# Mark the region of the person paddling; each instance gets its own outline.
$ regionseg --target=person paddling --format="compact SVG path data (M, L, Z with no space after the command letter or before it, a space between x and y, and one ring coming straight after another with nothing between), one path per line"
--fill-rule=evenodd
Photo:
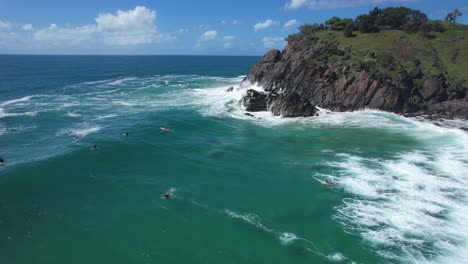
M161 130L168 132L175 132L167 127L161 127Z
M92 151L97 150L98 145L94 144L91 146L91 149L94 150Z
M174 198L174 197L172 193L174 189L172 187L170 190L165 193L162 197L165 201L166 200Z
M0 157L0 166L4 165L4 159Z
M126 131L122 134L127 137L129 136L129 132L127 131Z

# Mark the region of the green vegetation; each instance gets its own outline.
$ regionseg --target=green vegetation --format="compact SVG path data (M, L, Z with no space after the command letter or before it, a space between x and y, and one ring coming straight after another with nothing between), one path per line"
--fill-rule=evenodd
M334 17L323 24L305 25L301 26L298 33L288 36L287 41L296 41L305 39L318 40L314 45L330 45L330 43L337 43L338 49L343 53L329 56L329 62L338 60L356 65L362 65L370 71L382 71L397 79L400 73L404 70L410 73L417 69L422 71L426 76L435 76L444 74L454 87L468 87L468 25L454 24L454 21L434 21L428 20L425 14L417 10L402 7L381 9L376 8L367 15L358 16L352 24L349 19L342 19ZM315 64L320 63L314 60Z
M462 12L457 9L455 9L454 12L450 13L448 13L445 19L445 20L454 25L456 25L456 21L458 17L463 16Z

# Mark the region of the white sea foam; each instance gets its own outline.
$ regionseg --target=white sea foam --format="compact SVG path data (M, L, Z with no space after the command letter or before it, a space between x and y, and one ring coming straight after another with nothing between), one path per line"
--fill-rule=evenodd
M106 115L102 115L97 117L96 119L100 120L104 119L115 118L113 117L118 117L118 115L116 114L108 114Z
M115 80L113 79L108 79L106 80L101 80L95 81L85 82L81 83L85 85L90 85L101 84L111 82Z
M126 78L121 78L108 83L106 84L111 85L115 86L120 85L126 82L132 81L138 79L135 77L124 77Z
M258 228L262 230L267 232L271 233L275 232L273 230L266 227L261 223L260 218L260 217L254 214L248 213L250 214L239 214L235 212L228 209L226 209L225 212L228 215L233 218L238 219L239 219Z
M26 96L21 98L10 100L0 103L0 106L5 106L18 103L21 102L25 102L29 101L32 97L33 96Z
M139 105L135 102L126 101L120 100L118 100L114 102L114 104L124 106L136 106Z
M258 215L250 213L244 214L237 213L229 209L225 209L224 212L225 213L232 218L237 219L271 235L278 239L281 245L288 246L296 241L300 241L302 246L308 251L316 255L320 256L324 258L330 258L321 252L312 241L308 240L309 239L302 238L293 233L287 232L281 232L271 228L267 227L263 224L262 225L261 219ZM341 255L344 259L346 258Z
M332 255L327 256L328 259L333 262L341 262L347 259L343 254L338 252L339 253L336 253Z
M10 117L23 116L35 116L39 113L35 111L28 111L21 113L11 113L7 112L2 108L0 108L0 118Z
M81 114L74 112L67 112L66 116L71 117L80 117L81 115Z
M66 134L71 136L76 135L81 136L79 137L84 137L90 134L95 133L102 129L102 127L98 126L88 126L85 124L84 124L77 128L74 128L64 129L58 132L58 135L61 135Z
M283 233L281 233L279 237L280 240L282 245L286 245L290 244L299 238L295 235L296 234L285 232Z
M334 217L348 232L359 235L381 256L406 263L444 263L448 259L456 260L451 263L461 263L467 259L468 224L468 156L466 135L460 135L454 142L461 145L433 147L427 150L400 154L396 160L375 159L346 154L338 156L342 161L328 164L336 169L336 175L319 175L320 178L329 180L354 197L345 199ZM445 136L452 137L456 130L445 130ZM429 131L435 134L441 131Z

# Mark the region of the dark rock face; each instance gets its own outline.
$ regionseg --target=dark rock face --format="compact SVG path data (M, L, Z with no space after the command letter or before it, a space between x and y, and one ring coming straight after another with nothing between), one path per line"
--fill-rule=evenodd
M300 97L296 92L291 94L286 94L278 95L271 99L270 104L270 110L273 114L277 116L292 117L305 117L314 115L318 110L315 106L312 105L309 101L305 99Z
M315 106L336 111L351 111L367 108L378 109L390 112L423 115L437 115L446 117L468 119L468 95L464 89L460 90L453 89L444 76L430 77L423 74L419 68L414 69L411 73L401 72L399 80L392 79L388 74L381 72L370 72L363 64L353 65L339 60L333 61L328 61L328 57L335 55L346 56L346 52L339 49L336 43L327 43L316 46L318 40L310 41L290 42L283 51L271 50L250 70L246 80L264 87L265 93L249 90L243 101L248 111L261 111L270 110L273 114L287 117L308 116L314 115L317 110ZM417 79L422 80L422 86L414 84ZM319 59L320 65L315 63Z
M247 95L243 99L246 110L251 112L266 111L267 109L267 95L251 89L247 91Z

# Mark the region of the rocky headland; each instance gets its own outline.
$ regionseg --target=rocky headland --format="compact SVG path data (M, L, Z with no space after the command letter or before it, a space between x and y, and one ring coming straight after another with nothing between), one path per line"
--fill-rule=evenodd
M451 83L443 73L432 75L423 71L424 67L416 58L413 62L411 70L397 70L393 65L384 65L387 69L371 67L366 63L365 59L379 62L380 58L375 52L370 51L357 59L352 47L343 48L338 41L332 38L324 39L315 38L289 42L283 51L274 49L267 52L259 62L253 66L244 81L256 84L264 89L263 91L250 89L242 100L247 111L251 112L262 111L270 111L275 115L287 117L303 117L316 115L318 107L334 111L350 111L366 109L377 109L412 116L424 116L428 118L463 119L468 119L468 96L467 89Z

